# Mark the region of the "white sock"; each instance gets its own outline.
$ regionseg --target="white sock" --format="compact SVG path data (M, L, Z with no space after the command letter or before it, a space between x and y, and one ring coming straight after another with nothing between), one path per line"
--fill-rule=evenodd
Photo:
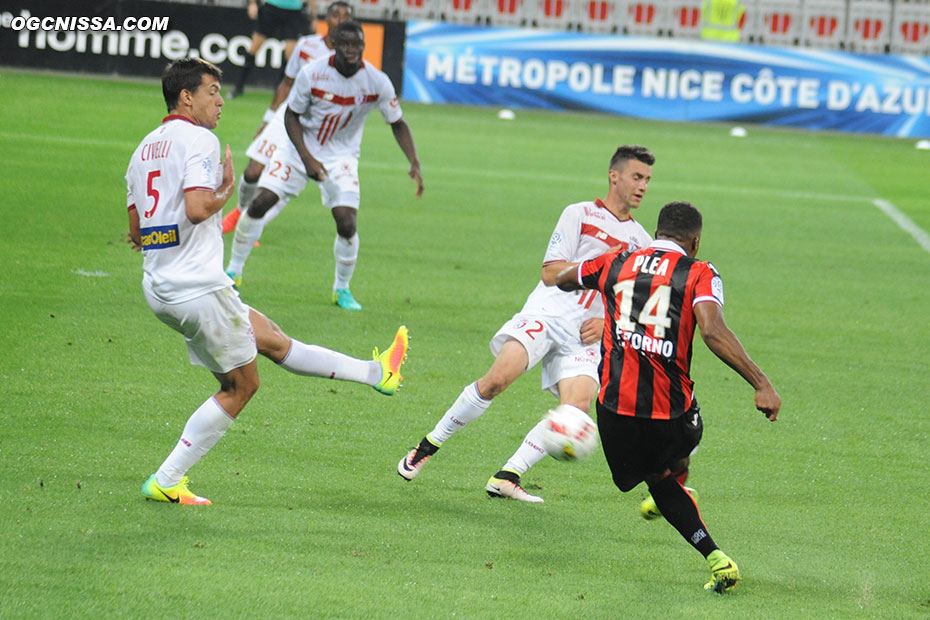
M234 234L229 263L227 269L238 275L242 274L245 263L249 256L254 244L261 236L264 226L264 221L250 216L245 211L240 218Z
M476 383L472 383L463 390L455 402L447 411L437 424L433 431L428 434L428 439L437 446L441 445L453 434L482 415L490 405L492 401L484 398L479 394Z
M290 349L284 360L279 365L283 368L298 375L321 377L363 383L372 386L381 380L382 372L381 364L377 361L364 361L327 349L314 345L309 345L296 340L292 339Z
M542 435L545 421L541 420L525 437L521 445L514 454L507 462L502 469L514 472L522 476L527 470L544 458L547 454L542 444Z
M336 265L335 270L335 278L334 289L347 289L355 269L359 250L359 237L357 233L352 238L346 239L337 234L334 245L334 256Z
M240 180L238 187L238 194L237 207L243 214L247 209L257 189L257 181L253 183L248 183L243 175Z
M233 422L233 418L228 415L211 395L190 417L176 446L156 473L156 482L163 487L175 486L192 466L200 460L222 437Z

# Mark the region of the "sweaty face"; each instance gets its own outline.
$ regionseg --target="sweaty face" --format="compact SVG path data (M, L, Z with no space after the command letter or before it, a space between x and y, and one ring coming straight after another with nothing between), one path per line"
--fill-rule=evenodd
M359 32L354 30L347 30L338 32L333 41L335 56L335 63L340 72L348 76L353 74L360 68L362 60L362 56L365 46L363 35Z
M224 102L220 92L221 84L213 75L203 74L201 83L192 94L191 113L196 123L208 129L213 129L217 126L221 113L221 108Z
M635 159L627 161L619 171L612 170L610 175L612 180L611 191L615 192L625 206L631 209L638 208L646 192L651 176L651 166Z

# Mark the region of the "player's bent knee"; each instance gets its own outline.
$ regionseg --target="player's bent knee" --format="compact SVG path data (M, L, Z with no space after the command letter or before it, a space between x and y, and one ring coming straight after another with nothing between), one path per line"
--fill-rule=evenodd
M247 213L250 217L258 219L263 217L267 211L273 207L278 202L279 198L274 192L265 188L259 188L258 192L248 206Z

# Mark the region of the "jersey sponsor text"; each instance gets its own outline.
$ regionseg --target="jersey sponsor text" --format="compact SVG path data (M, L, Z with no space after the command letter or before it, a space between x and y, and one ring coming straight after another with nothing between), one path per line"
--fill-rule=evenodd
M141 243L143 251L168 248L180 245L177 225L163 226L149 227L141 229Z

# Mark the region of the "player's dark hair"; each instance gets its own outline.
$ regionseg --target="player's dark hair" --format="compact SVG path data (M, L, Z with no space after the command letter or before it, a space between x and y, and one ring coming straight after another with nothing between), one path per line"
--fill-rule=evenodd
M618 148L611 159L609 169L619 170L628 160L635 159L652 167L655 162L655 155L647 148L640 145L623 145Z
M193 93L201 85L204 74L210 74L220 82L222 78L222 71L213 64L200 58L182 58L167 65L162 75L162 86L164 98L169 112L177 107L180 94L182 90L187 90Z
M335 39L341 37L343 33L354 32L358 33L359 36L364 39L364 34L362 26L359 22L352 20L348 20L341 23L334 28L332 37Z
M677 240L684 241L693 236L700 233L703 225L701 212L692 204L686 201L675 201L667 204L662 208L658 216L656 236L672 238Z
M347 2L340 0L336 1L331 3L328 7L326 13L327 16L333 15L337 10L338 8L343 7L345 8L351 20L354 16L354 10L352 6Z

